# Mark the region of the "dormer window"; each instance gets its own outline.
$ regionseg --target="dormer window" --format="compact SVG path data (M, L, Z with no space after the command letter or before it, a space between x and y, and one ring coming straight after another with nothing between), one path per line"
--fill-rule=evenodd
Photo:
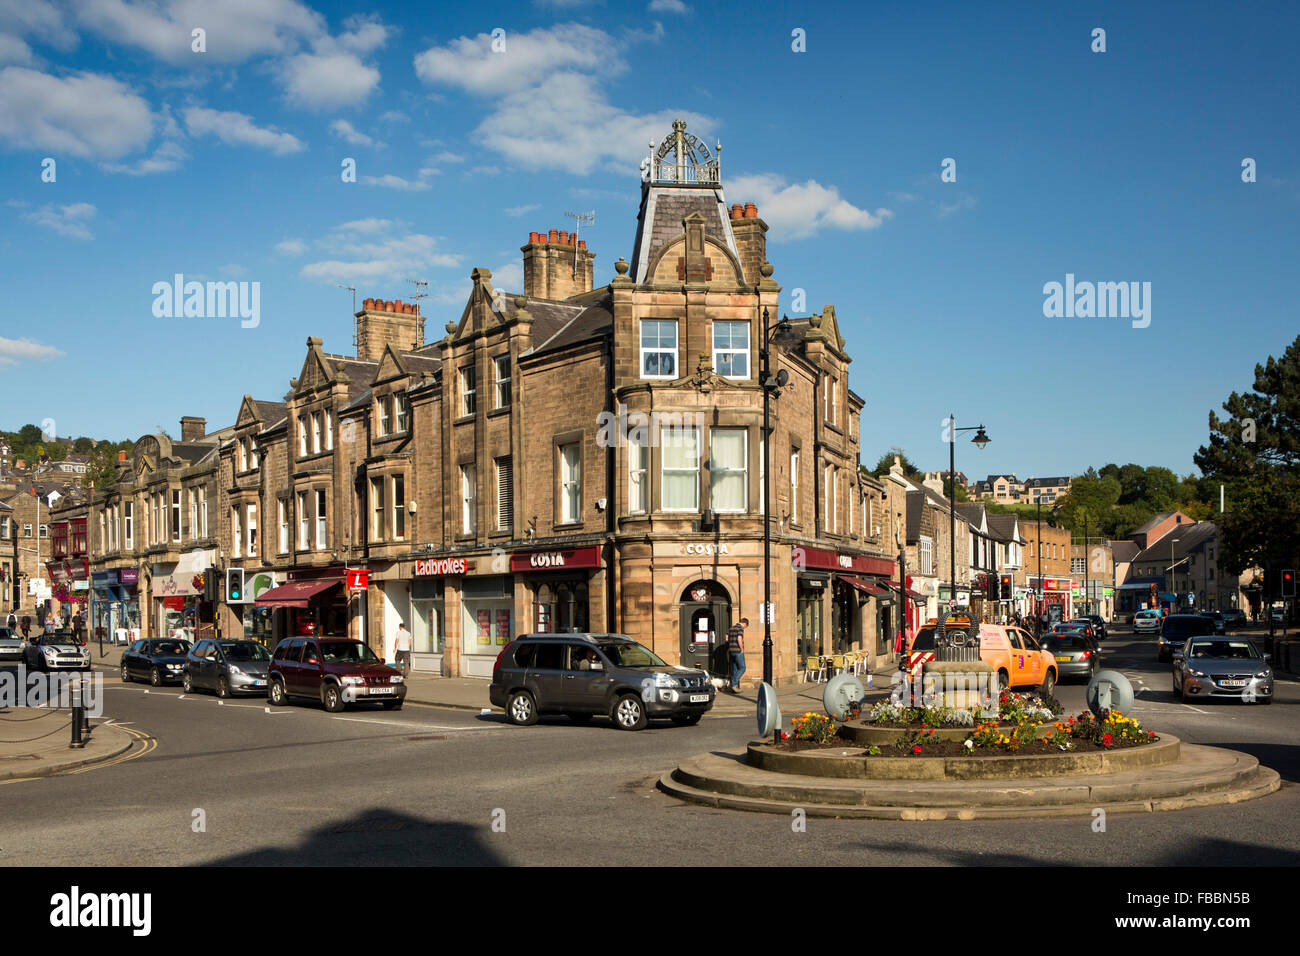
M395 395L396 413L396 431L400 433L408 431L409 425L409 402L404 394Z
M379 420L379 434L381 437L390 434L392 429L392 400L391 396L381 396L377 401L377 408Z
M461 416L470 416L476 414L476 376L474 366L467 366L460 369L461 389Z
M749 378L749 338L750 326L748 321L719 321L712 322L713 342L713 365L717 374L730 378L745 379Z

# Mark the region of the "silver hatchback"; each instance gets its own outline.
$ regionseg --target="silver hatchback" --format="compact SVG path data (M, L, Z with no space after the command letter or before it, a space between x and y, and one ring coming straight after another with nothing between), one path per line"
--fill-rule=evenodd
M1250 641L1238 638L1222 637L1192 637L1173 657L1172 691L1185 703L1197 697L1235 697L1247 702L1272 703L1274 677L1268 658L1261 655Z

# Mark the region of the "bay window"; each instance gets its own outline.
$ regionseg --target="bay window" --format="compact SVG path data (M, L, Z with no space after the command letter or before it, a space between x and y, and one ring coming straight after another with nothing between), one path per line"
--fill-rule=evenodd
M691 426L683 427L672 426L661 429L662 495L662 509L666 511L699 511L699 439L698 428Z
M710 508L718 512L744 512L747 508L748 473L747 468L747 431L742 428L712 428L710 435Z

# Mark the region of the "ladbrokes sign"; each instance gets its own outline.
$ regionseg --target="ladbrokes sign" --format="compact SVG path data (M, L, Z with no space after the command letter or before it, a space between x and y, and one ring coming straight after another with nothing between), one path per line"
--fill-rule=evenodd
M442 559L416 560L414 564L414 575L419 576L441 576L466 573L467 563L464 558L448 558Z

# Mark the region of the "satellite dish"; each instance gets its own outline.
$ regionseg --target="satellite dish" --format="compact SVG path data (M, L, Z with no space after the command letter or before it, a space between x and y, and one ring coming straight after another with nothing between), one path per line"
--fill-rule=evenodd
M1101 710L1116 710L1125 714L1130 713L1134 700L1134 696L1131 682L1122 673L1112 670L1102 670L1088 684L1085 698L1090 710L1095 714L1100 714Z
M836 676L827 683L823 696L824 708L829 715L839 720L845 720L850 714L852 705L859 703L865 695L865 690L860 680L854 675L845 673Z
M771 736L781 724L781 716L776 693L768 683L761 683L759 687L757 709L757 720L758 732L761 737Z

